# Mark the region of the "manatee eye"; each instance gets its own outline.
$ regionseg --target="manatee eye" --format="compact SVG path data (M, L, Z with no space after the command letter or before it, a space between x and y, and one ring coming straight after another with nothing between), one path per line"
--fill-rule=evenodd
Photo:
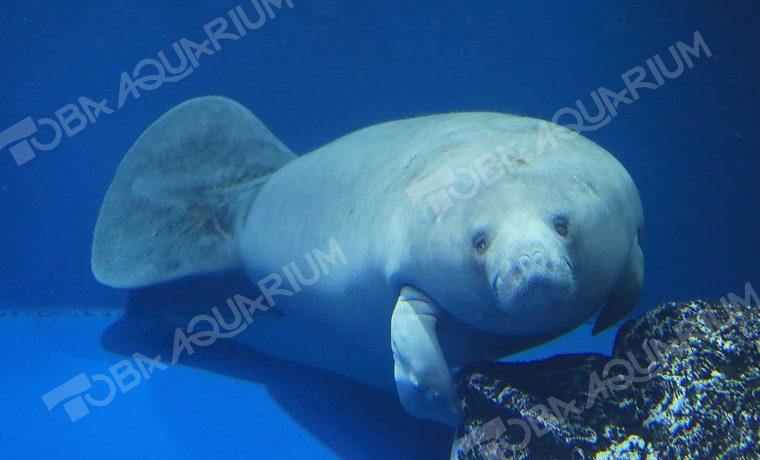
M564 216L558 216L553 219L553 223L554 227L558 234L564 237L568 236L569 228L569 219Z
M475 250L479 255L483 255L487 250L489 245L489 241L487 236L485 232L477 232L473 238L472 243Z
M642 226L638 226L636 230L637 239L640 244L643 238L643 230Z

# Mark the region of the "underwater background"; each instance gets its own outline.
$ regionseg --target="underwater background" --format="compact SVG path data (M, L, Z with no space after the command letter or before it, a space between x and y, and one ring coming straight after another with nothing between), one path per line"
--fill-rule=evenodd
M138 136L164 112L189 98L220 94L243 103L291 150L301 155L362 127L391 120L445 112L472 111L505 112L551 120L563 108L578 109L578 100L595 116L602 87L618 93L627 86L622 76L640 65L651 86L603 108L600 126L581 132L613 154L627 168L638 187L644 206L645 289L638 313L666 300L716 299L760 281L759 248L760 202L756 183L760 173L760 137L757 127L760 37L757 2L590 2L296 0L269 3L273 15L244 37L219 41L219 49L201 54L188 73L169 81L144 81L144 87L125 93L123 73L133 74L138 63L162 51L171 57L173 44L184 38L198 43L207 38L203 26L240 5L254 15L250 1L5 1L0 6L0 130L11 129L30 116L38 127L34 157L10 149L23 138L0 137L0 341L0 375L5 379L0 404L0 457L115 458L447 458L452 439L450 430L406 416L396 399L347 380L261 357L227 343L185 365L159 370L146 381L73 423L61 407L48 409L40 397L80 373L97 374L143 346L146 354L162 348L139 334L155 326L144 314L122 329L121 312L129 306L141 312L173 303L209 308L229 295L219 285L245 289L243 279L184 281L135 293L99 285L90 272L91 239L100 204L119 162ZM681 42L693 47L696 39L705 44L686 66L659 84L649 65L657 55L671 71L679 65L668 48ZM53 130L44 126L44 118L71 121L52 148ZM610 334L605 343L577 339L577 350L609 352ZM88 119L84 106L104 100L107 109Z

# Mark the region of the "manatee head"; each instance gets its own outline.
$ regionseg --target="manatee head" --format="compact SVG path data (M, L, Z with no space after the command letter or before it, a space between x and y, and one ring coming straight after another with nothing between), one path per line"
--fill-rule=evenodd
M471 224L468 237L471 252L469 264L488 286L474 289L491 309L504 316L506 321L494 321L496 330L502 323L512 334L553 335L575 328L601 307L625 264L638 228L636 224L625 222L625 217L613 212L612 199L606 199L572 178L557 178L523 177L515 183L502 183L486 191L463 211ZM514 323L520 324L514 331Z
M570 311L579 287L576 277L571 238L576 236L583 237L583 228L579 226L573 209L551 210L524 199L520 206L512 206L511 212L494 216L490 212L478 213L480 223L473 228L471 237L472 247L493 298L493 307L502 313L517 318L541 317L548 328L555 321L564 321L563 312Z
M555 145L546 146L538 152L529 134L512 133L508 136L490 135L460 155L452 155L438 163L454 172L447 205L426 221L430 230L423 249L429 253L423 257L434 261L425 270L431 295L451 314L477 328L511 336L556 336L577 327L602 307L614 293L627 267L642 260L631 261L632 253L640 254L638 243L642 222L641 204L635 185L624 167L602 148L578 135L571 134Z

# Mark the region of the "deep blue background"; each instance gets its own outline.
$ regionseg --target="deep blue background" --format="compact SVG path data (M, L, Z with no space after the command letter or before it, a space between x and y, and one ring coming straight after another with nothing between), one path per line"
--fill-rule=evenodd
M645 308L667 299L716 298L760 280L758 229L760 210L755 182L760 172L760 141L756 120L760 99L760 28L756 27L759 8L750 1L701 3L648 1L624 6L601 0L590 2L553 1L549 2L429 0L293 0L295 6L238 42L225 41L217 55L202 57L200 67L185 79L129 101L128 105L20 168L5 149L0 154L0 308L120 307L127 302L127 293L98 285L90 273L90 241L100 203L120 160L140 133L165 111L189 98L211 94L227 95L249 107L293 150L303 154L353 130L383 121L448 111L489 110L547 118L579 99L590 104L589 93L601 86L622 90L621 74L659 52L668 63L668 47L680 40L691 43L694 31L700 30L714 56L697 58L695 67L657 90L643 91L639 102L622 106L610 125L587 135L618 157L631 173L640 189L646 215L644 250L647 260ZM120 74L181 38L202 41L202 26L239 3L231 0L158 2L139 0L45 2L5 0L0 7L0 131L26 117L42 118L82 96L115 104ZM29 426L6 419L18 431L29 432L44 423L39 435L59 434L60 446L70 442L68 425L59 409L51 417L37 396L80 370L99 371L113 362L111 354L90 361L102 324L64 344L68 335L79 333L44 323L27 330L4 322L16 333L2 347L24 371L10 393ZM334 447L319 427L328 423L344 436L374 445L387 437L355 425L346 402L346 429L322 418L294 418L341 455L353 451ZM215 408L216 420L230 415L229 401L196 400L198 413ZM121 405L131 423L140 423L144 407L130 399ZM170 405L167 426L176 425L187 402L183 393L174 407ZM409 420L391 399L379 399L396 420ZM293 378L267 374L270 380L292 379L294 387L312 371L292 370ZM196 387L228 385L194 376ZM241 421L259 399L238 407ZM343 401L345 384L327 398ZM110 408L102 417L121 417L123 412ZM102 419L91 418L89 430L97 431ZM176 300L178 287L161 294ZM444 435L438 444L445 453L449 440ZM233 391L259 391L245 384ZM338 402L330 402L325 414L332 414ZM182 370L176 381L190 382ZM156 393L173 395L171 387Z
M167 109L191 97L218 93L238 100L255 112L291 149L302 154L351 131L377 122L438 112L476 110L508 112L546 118L579 99L590 105L589 93L601 86L621 90L620 74L659 52L669 64L667 47L679 40L691 43L694 30L700 30L714 56L697 58L695 67L656 90L644 91L638 102L622 106L610 125L587 135L617 156L631 173L639 187L646 211L646 307L663 300L721 296L759 278L757 226L760 216L755 182L760 168L757 123L760 30L756 22L758 8L749 1L694 5L689 2L641 2L623 6L608 2L404 1L294 0L295 7L238 42L226 41L216 55L202 57L200 67L184 80L147 93L48 152L19 168L5 149L0 155L1 265L0 306L111 305L124 295L96 284L89 271L91 234L102 198L119 161L139 134ZM5 1L0 8L0 126L4 129L28 115L38 119L83 96L115 103L120 73L171 45L177 38L203 39L202 25L239 3L186 1L160 2L131 0L102 2L49 2Z

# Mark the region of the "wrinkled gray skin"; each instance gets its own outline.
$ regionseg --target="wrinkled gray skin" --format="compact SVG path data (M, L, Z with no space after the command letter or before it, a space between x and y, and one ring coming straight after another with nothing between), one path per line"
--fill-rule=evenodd
M624 167L602 148L573 132L535 119L492 113L445 114L386 123L360 130L301 157L294 157L256 118L239 105L224 98L200 98L177 107L153 125L126 156L104 201L93 242L93 271L98 279L111 286L132 287L242 265L253 281L265 279L294 261L310 276L304 256L317 248L336 256L328 271L314 283L276 298L276 308L284 314L272 319L262 314L240 340L274 356L320 367L397 392L404 407L414 415L452 425L458 420L457 399L450 375L453 369L475 361L505 356L564 334L598 313L595 332L613 325L635 306L642 288L643 258L638 242L642 224L642 208L636 187Z

